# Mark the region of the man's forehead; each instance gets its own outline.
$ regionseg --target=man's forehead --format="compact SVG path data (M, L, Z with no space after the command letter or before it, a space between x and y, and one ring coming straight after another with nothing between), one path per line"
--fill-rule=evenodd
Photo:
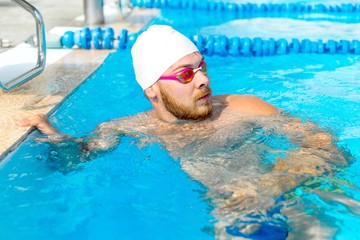
M170 66L169 70L173 70L178 68L181 67L190 67L199 64L202 60L203 62L204 57L198 52L194 52L184 57L179 60L174 64L171 66Z

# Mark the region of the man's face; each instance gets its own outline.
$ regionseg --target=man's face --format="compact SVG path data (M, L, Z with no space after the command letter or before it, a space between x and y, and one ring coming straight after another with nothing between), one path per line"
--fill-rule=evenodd
M179 119L189 119L194 120L206 118L212 113L211 91L209 79L203 72L197 70L192 81L186 84L175 81L165 81L159 80L158 85L160 90L160 94L166 110ZM172 75L188 67L197 68L204 58L197 52L186 56L180 60L166 71L163 75Z

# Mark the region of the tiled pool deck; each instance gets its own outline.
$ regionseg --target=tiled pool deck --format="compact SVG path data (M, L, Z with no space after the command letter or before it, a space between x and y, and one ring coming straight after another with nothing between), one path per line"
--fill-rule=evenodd
M7 92L0 91L0 162L10 152L17 147L32 129L30 128L18 127L15 123L18 119L38 113L48 114L57 107L60 102L75 88L97 69L110 52L117 50L88 50L74 49L68 53L63 57L50 65L47 65L45 69L41 74L27 82ZM104 25L113 27L116 33L123 29L128 29L130 33L137 31L158 14L158 10L146 10L134 9L132 15L128 18L122 21ZM62 49L53 49L48 51L47 55L56 54L56 51L65 51Z

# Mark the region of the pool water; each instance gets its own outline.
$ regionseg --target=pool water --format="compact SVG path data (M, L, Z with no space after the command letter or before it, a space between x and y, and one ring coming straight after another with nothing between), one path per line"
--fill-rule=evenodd
M35 141L42 135L35 131L13 152L2 161L0 167L0 216L7 216L0 219L0 239L196 239L214 239L216 219L211 215L214 207L205 196L207 188L189 177L181 168L179 161L171 158L162 146L156 143L140 147L139 139L124 137L116 149L92 161L79 164L75 170L63 173L60 166L48 157L54 153L51 144ZM292 54L280 56L264 57L206 57L214 95L231 93L256 95L288 113L303 119L310 119L339 138L339 147L344 147L353 155L354 161L333 177L324 176L317 179L313 184L301 185L287 194L302 202L303 212L334 228L334 239L358 239L360 235L357 230L360 223L360 166L359 162L360 156L360 57L352 55L332 55ZM76 137L88 135L99 123L115 118L136 114L151 108L134 79L129 48L111 54L100 68L69 96L50 117L51 122L62 131ZM334 16L326 20L321 15L321 20L314 16L303 18L286 17L281 19L272 17L265 19L270 26L276 26L269 31L259 18L247 19L232 19L227 16L217 16L213 18L204 18L204 14L194 14L195 21L191 23L182 17L181 11L166 10L153 23L168 23L188 35L197 33L245 36L260 35L259 37L310 38L305 31L296 31L298 27L316 29L316 34L323 39L343 38L348 39L359 37L357 21L350 17L348 22L341 17L338 22ZM328 31L329 21L340 27L335 33Z

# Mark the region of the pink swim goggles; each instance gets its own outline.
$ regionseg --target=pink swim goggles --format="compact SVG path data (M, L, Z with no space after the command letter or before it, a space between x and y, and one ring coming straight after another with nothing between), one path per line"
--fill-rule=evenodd
M175 80L183 84L185 84L190 83L193 79L197 71L201 71L202 73L206 75L207 73L207 69L205 61L202 61L199 66L198 68L186 68L173 75L166 76L162 76L158 79L161 80Z

